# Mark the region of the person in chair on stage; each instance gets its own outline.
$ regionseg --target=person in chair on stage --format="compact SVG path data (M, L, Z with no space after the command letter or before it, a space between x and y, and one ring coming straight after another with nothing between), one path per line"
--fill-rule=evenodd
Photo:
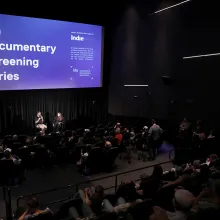
M58 112L56 117L55 118L53 125L54 129L56 132L60 132L63 128L64 119L61 113L59 112Z
M43 136L45 133L45 129L46 131L47 127L44 123L44 120L42 115L40 111L39 113L38 111L37 116L35 120L35 122L36 128L40 129L40 130Z

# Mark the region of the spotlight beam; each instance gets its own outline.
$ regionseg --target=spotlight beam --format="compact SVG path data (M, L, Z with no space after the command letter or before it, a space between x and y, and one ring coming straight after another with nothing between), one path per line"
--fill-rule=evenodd
M184 59L191 59L205 57L215 56L219 56L220 54L220 53L215 53L211 54L206 54L202 55L188 56L182 58Z
M192 1L190 0L186 0L177 4L176 4L170 6L157 11L150 14L149 15L149 16L155 14L159 13L164 11L175 7L183 4Z

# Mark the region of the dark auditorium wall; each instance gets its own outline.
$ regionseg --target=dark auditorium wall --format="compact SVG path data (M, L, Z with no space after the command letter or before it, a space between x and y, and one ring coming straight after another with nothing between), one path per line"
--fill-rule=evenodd
M182 1L160 1L159 5L153 4L146 4L146 1L140 0L134 2L124 9L114 30L112 57L109 92L109 113L116 115L120 115L146 117L154 117L164 119L168 118L179 119L185 115L191 118L196 117L206 118L209 117L217 117L220 109L220 105L218 101L219 84L220 56L184 60L183 57L188 56L204 54L216 53L220 52L220 28L218 22L220 17L214 2L209 2L201 0L194 0L190 2L163 12L149 16L152 12ZM165 85L160 77L165 75L173 78L174 85ZM148 84L148 88L137 87L131 88L122 86L126 84ZM137 95L139 98L132 98Z

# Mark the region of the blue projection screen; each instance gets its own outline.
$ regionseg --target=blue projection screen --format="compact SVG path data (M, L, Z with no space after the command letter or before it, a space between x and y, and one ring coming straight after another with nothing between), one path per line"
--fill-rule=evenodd
M103 28L100 26L76 23L52 20L14 16L0 14L0 90L16 90L39 89L81 88L102 87L102 62Z

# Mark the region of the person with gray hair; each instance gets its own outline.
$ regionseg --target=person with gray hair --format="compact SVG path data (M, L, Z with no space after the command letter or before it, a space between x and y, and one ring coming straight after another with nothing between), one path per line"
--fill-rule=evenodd
M177 189L174 195L173 201L174 209L175 207L175 212L172 212L166 211L167 216L169 220L187 220L188 217L191 213L191 209L193 206L195 199L194 195L190 192L184 189Z

